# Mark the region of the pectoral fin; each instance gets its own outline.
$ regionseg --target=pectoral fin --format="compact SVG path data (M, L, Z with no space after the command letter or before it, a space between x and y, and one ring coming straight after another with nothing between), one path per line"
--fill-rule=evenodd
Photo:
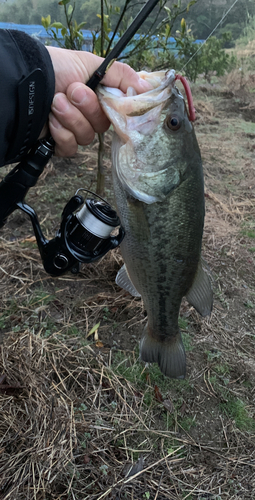
M211 281L207 273L203 270L201 259L200 260L198 266L196 275L192 286L186 295L188 301L202 316L206 316L211 314L212 309L213 305L213 294L211 286Z
M134 286L128 274L125 264L124 264L120 270L118 272L115 280L116 284L128 292L135 297L141 297L141 296Z

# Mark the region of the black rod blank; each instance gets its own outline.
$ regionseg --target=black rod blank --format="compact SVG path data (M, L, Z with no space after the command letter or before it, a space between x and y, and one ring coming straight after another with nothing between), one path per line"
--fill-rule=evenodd
M149 15L159 1L160 0L148 0L147 2L137 15L133 21L105 59L98 69L96 70L92 76L85 85L94 90L105 75L107 68L111 61L112 61L118 57L127 45L137 31L145 20Z

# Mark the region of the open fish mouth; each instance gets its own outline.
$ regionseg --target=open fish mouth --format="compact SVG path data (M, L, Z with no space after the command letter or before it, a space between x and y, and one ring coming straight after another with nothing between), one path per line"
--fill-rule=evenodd
M174 88L176 91L175 82L175 70L150 73L143 71L139 73L140 77L150 83L153 88L145 93L137 94L133 88L129 87L126 94L119 89L98 85L97 94L105 113L113 125L116 133L126 141L132 130L136 130L144 134L148 134L152 133L159 120L160 115L162 110L172 94Z
M108 87L103 85L99 85L96 91L100 100L100 96L105 98L115 96L119 98L126 97L131 97L133 104L136 100L139 105L141 101L145 101L149 98L153 99L157 97L160 92L166 88L170 88L174 86L176 75L175 70L171 70L167 71L162 71L151 73L144 71L138 73L141 78L149 83L152 87L152 89L138 95L132 87L128 88L126 94L117 88ZM119 109L119 103L117 108Z

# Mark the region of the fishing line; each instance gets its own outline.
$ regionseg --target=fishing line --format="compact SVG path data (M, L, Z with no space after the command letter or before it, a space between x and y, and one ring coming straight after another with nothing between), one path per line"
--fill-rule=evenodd
M183 67L182 68L181 70L182 72L185 68L197 54L201 49L203 46L213 34L232 9L236 4L238 1L239 0L235 0L234 2L228 10L223 16L209 35L206 39L199 47L197 50L191 57Z

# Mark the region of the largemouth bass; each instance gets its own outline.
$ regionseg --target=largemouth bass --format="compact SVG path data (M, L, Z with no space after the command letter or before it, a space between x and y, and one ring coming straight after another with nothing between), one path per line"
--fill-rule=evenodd
M178 323L179 312L182 299L184 295L202 316L210 314L212 307L212 294L210 280L201 263L201 247L204 219L204 189L201 157L193 126L189 119L183 97L175 85L175 71L166 72L143 73L139 74L151 83L153 89L143 94L135 95L134 89L128 89L126 96L119 90L99 86L98 97L105 112L113 125L115 132L112 145L112 171L115 196L119 216L126 233L125 237L121 245L121 252L125 263L117 275L116 282L131 293L142 297L147 314L148 321L140 343L140 358L146 362L156 362L167 377L184 378L186 370L186 358Z

